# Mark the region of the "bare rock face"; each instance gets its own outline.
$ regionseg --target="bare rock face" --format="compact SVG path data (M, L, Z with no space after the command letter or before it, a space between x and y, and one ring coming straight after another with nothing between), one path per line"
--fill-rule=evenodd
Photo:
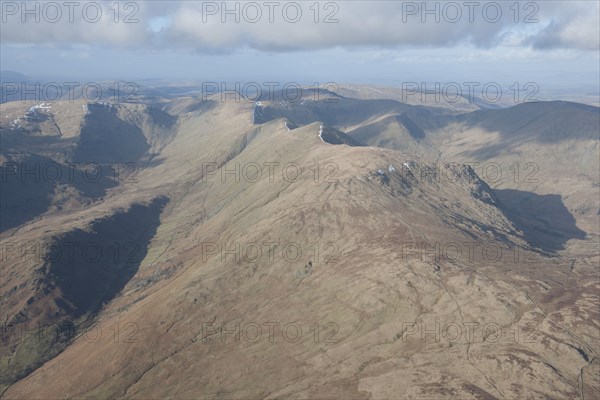
M260 104L185 97L155 101L156 105L58 102L30 110L34 104L5 103L0 108L12 117L2 121L2 274L0 305L3 317L1 361L2 398L459 398L595 398L600 392L598 354L600 350L598 298L597 209L597 164L589 154L578 168L551 167L599 140L584 127L563 125L556 112L576 112L578 120L597 110L555 103L456 114L430 107L415 107L392 100L370 100L326 95L330 101L261 99ZM21 171L52 163L72 173L57 179L24 180ZM530 116L534 135L524 138L518 129ZM509 148L527 155L529 164L514 164ZM505 179L491 174L499 166Z

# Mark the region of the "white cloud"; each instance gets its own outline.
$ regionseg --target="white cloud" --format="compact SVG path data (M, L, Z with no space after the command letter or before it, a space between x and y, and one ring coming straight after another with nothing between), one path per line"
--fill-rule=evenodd
M534 47L539 49L566 48L585 50L598 50L600 43L600 8L598 2L541 2L521 1L516 8L513 2L478 2L475 7L464 1L447 2L366 1L320 1L317 8L314 2L274 2L258 1L254 2L158 1L122 2L84 2L74 10L74 22L69 21L69 10L63 7L62 16L56 23L49 22L56 13L38 1L40 23L35 23L33 15L27 15L27 23L22 23L22 2L2 2L2 44L30 43L35 44L81 44L100 45L121 48L177 48L225 52L244 47L274 52L335 48L388 48L449 47L469 45L484 48L494 48L499 46ZM89 22L95 18L96 3L102 6L101 17L97 22ZM538 19L538 23L525 23L525 18ZM125 23L128 17L138 23ZM119 4L118 14L114 5ZM497 5L501 6L499 15Z

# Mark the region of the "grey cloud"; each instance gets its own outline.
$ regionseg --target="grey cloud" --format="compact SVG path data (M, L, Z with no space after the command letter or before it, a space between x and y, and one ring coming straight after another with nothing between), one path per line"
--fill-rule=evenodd
M297 23L289 22L296 6L291 7L292 2L278 2L280 6L270 9L264 1L238 3L240 23L235 23L234 15L223 13L222 2L180 1L146 1L135 3L138 9L120 10L119 19L134 11L134 16L140 23L114 23L114 10L110 9L112 2L102 3L104 17L95 23L86 22L76 13L77 20L71 24L64 17L56 23L21 23L19 15L2 15L7 20L2 25L2 43L63 44L84 44L145 49L160 48L175 48L214 52L229 51L243 47L266 51L279 52L345 47L349 49L362 47L383 48L410 47L450 47L468 44L483 48L492 48L503 45L507 37L520 37L520 46L542 49L567 47L572 49L593 50L598 48L599 8L597 2L536 2L520 1L516 16L514 2L480 2L472 8L465 1L447 2L427 2L428 9L438 7L440 19L436 23L435 15L423 13L423 2L369 1L320 1L317 23L313 2L297 2L303 15ZM170 24L155 32L152 23L158 17L168 17ZM492 22L496 15L496 5L501 5L501 15L496 22ZM252 23L257 8L262 13L257 23ZM327 14L339 22L324 23ZM530 20L539 19L538 23L524 23L524 19L529 16ZM236 2L229 2L226 7L233 10ZM269 22L269 13L272 9L274 19ZM283 10L286 6L289 12L286 17ZM471 10L474 21L469 20ZM462 13L458 19L456 11Z

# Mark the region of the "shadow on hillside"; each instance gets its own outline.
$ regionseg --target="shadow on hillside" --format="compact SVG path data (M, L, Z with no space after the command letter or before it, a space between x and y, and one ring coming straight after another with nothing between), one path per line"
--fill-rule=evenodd
M147 110L148 115L150 116L154 124L162 127L171 128L175 125L178 119L177 117L170 114L158 108L148 107Z
M565 140L598 140L600 108L588 105L562 101L541 101L523 103L508 108L480 110L460 115L455 118L455 122L465 122L468 128L480 128L488 132L497 132L501 134L503 139L502 147L507 145L506 139L518 139L543 143L558 143ZM486 150L496 155L500 148Z
M119 180L113 167L104 165L91 165L85 170L86 164L76 166L58 163L49 158L36 155L32 155L17 161L9 161L0 166L0 209L1 213L0 224L0 232L23 225L23 224L36 218L48 211L53 202L57 208L63 207L62 200L52 200L57 195L58 186L72 186L84 196L90 199L96 199L104 197L107 190L118 185Z
M426 135L424 131L416 124L405 114L401 114L396 117L398 122L406 128L410 135L413 139L418 140L424 139Z
M321 122L331 127L343 131L350 127L366 123L380 117L388 115L399 115L398 122L404 125L408 125L407 129L412 136L418 138L424 138L427 131L440 128L448 123L448 117L444 114L427 107L419 106L413 106L392 100L381 99L365 100L339 97L334 99L328 99L322 98L317 101L313 101L309 99L282 104L278 102L255 107L254 112L254 124L263 124L278 118L285 118L292 123L298 126L304 126L316 122Z
M119 118L115 108L108 105L98 104L88 104L89 112L81 129L78 145L74 153L74 160L79 163L95 163L106 164L136 162L148 151L150 147L141 129ZM165 119L164 123L170 123L164 116L156 114L157 118Z
M104 304L114 298L137 272L148 251L149 244L156 232L161 214L169 199L165 197L154 198L150 204L134 204L126 211L122 211L95 221L86 230L74 229L54 239L44 257L44 266L36 270L36 296L30 298L25 307L11 320L2 336L2 344L14 358L14 363L0 365L3 383L9 385L25 377L64 350L81 333L80 326L90 326L94 316ZM37 340L22 340L22 332L16 329L19 323L29 327L31 322L40 316L40 309L51 308L52 298L61 311L42 315L42 323L29 331L33 339L34 332ZM76 319L86 315L90 318L80 324Z
M497 189L495 193L501 204L502 209L515 225L519 229L525 234L525 239L531 244L546 252L552 253L564 249L567 241L573 239L585 239L587 234L576 226L576 220L563 203L560 194L540 195L530 192L508 189L501 190Z
M126 211L122 211L94 222L87 230L75 229L56 239L51 247L52 252L46 255L47 266L51 279L48 280L49 290L56 286L61 289L62 299L57 300L58 306L75 318L88 313L95 313L107 302L114 298L137 272L148 251L148 247L160 224L160 216L169 199L165 197L158 197L148 205L134 204Z

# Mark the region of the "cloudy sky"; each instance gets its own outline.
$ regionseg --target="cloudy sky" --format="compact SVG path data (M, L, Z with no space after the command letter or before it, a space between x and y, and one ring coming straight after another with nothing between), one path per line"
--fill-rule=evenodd
M34 76L65 77L80 79L126 79L253 80L324 81L393 84L408 81L497 81L538 82L540 86L583 85L598 86L600 41L600 9L598 1L417 1L249 1L238 2L182 1L128 1L64 2L45 2L1 1L1 69L15 71Z

